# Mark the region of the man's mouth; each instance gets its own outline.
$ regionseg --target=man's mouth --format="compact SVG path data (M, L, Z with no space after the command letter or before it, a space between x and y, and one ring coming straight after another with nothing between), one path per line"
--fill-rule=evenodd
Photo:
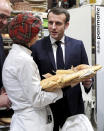
M56 32L51 32L52 35L56 35L58 33Z
M6 29L4 28L8 26L1 23L0 24L0 32L4 32L2 31Z

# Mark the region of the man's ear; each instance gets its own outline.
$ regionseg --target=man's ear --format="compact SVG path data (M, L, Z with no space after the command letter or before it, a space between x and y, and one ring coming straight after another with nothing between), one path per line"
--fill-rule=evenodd
M69 22L65 23L65 30L68 28L69 24Z

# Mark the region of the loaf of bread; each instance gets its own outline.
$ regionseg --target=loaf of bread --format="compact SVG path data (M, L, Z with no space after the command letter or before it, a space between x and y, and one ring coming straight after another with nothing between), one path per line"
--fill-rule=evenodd
M10 124L11 120L11 118L0 118L0 122L7 124Z
M84 69L90 68L91 66L84 64L80 64L82 65L79 65L75 67L71 67L71 69L65 70L58 70L57 69L56 74L71 74L81 70Z
M41 81L41 83L40 83L43 89L47 91L52 91L56 89L57 88L63 88L63 87L71 85L71 86L75 85L75 84L80 82L86 79L91 78L96 74L96 70L97 71L103 67L99 65L92 66L81 64L83 65L76 66L78 67L73 67L72 69L66 70L60 70L56 71L56 75L54 75Z
M56 74L71 74L75 72L73 69L69 69L67 70L58 70L57 69Z
M86 64L82 64L75 67L72 67L74 71L77 71L90 68L92 66L90 66Z

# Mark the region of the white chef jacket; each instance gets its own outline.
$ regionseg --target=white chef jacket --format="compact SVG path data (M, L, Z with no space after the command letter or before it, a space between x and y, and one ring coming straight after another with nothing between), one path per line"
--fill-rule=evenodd
M61 89L57 89L57 90L53 92L49 92L43 91L41 86L40 85L40 78L38 69L36 64L33 59L31 55L31 51L27 48L20 45L14 44L13 44L12 48L9 53L4 63L3 68L2 76L3 80L3 84L5 88L9 98L10 99L12 103L12 107L14 111L14 116L13 114L10 130L11 131L52 131L53 125L53 124L51 121L49 124L47 117L50 111L50 108L46 105L48 105L55 102L63 96Z
M82 114L77 114L79 115L75 115L67 118L66 121L63 126L61 130L60 128L60 131L94 131L93 127L92 127L91 123L87 117L86 115Z

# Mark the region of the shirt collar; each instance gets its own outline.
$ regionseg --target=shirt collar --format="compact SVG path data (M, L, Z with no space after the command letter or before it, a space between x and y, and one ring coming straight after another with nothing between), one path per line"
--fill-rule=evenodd
M56 40L50 36L50 40L52 45L56 42ZM61 40L62 44L64 44L65 36L65 35L61 38L60 42Z
M20 49L25 51L27 54L31 55L32 51L29 49L21 45L15 44L14 45L13 43L12 48L16 49Z

